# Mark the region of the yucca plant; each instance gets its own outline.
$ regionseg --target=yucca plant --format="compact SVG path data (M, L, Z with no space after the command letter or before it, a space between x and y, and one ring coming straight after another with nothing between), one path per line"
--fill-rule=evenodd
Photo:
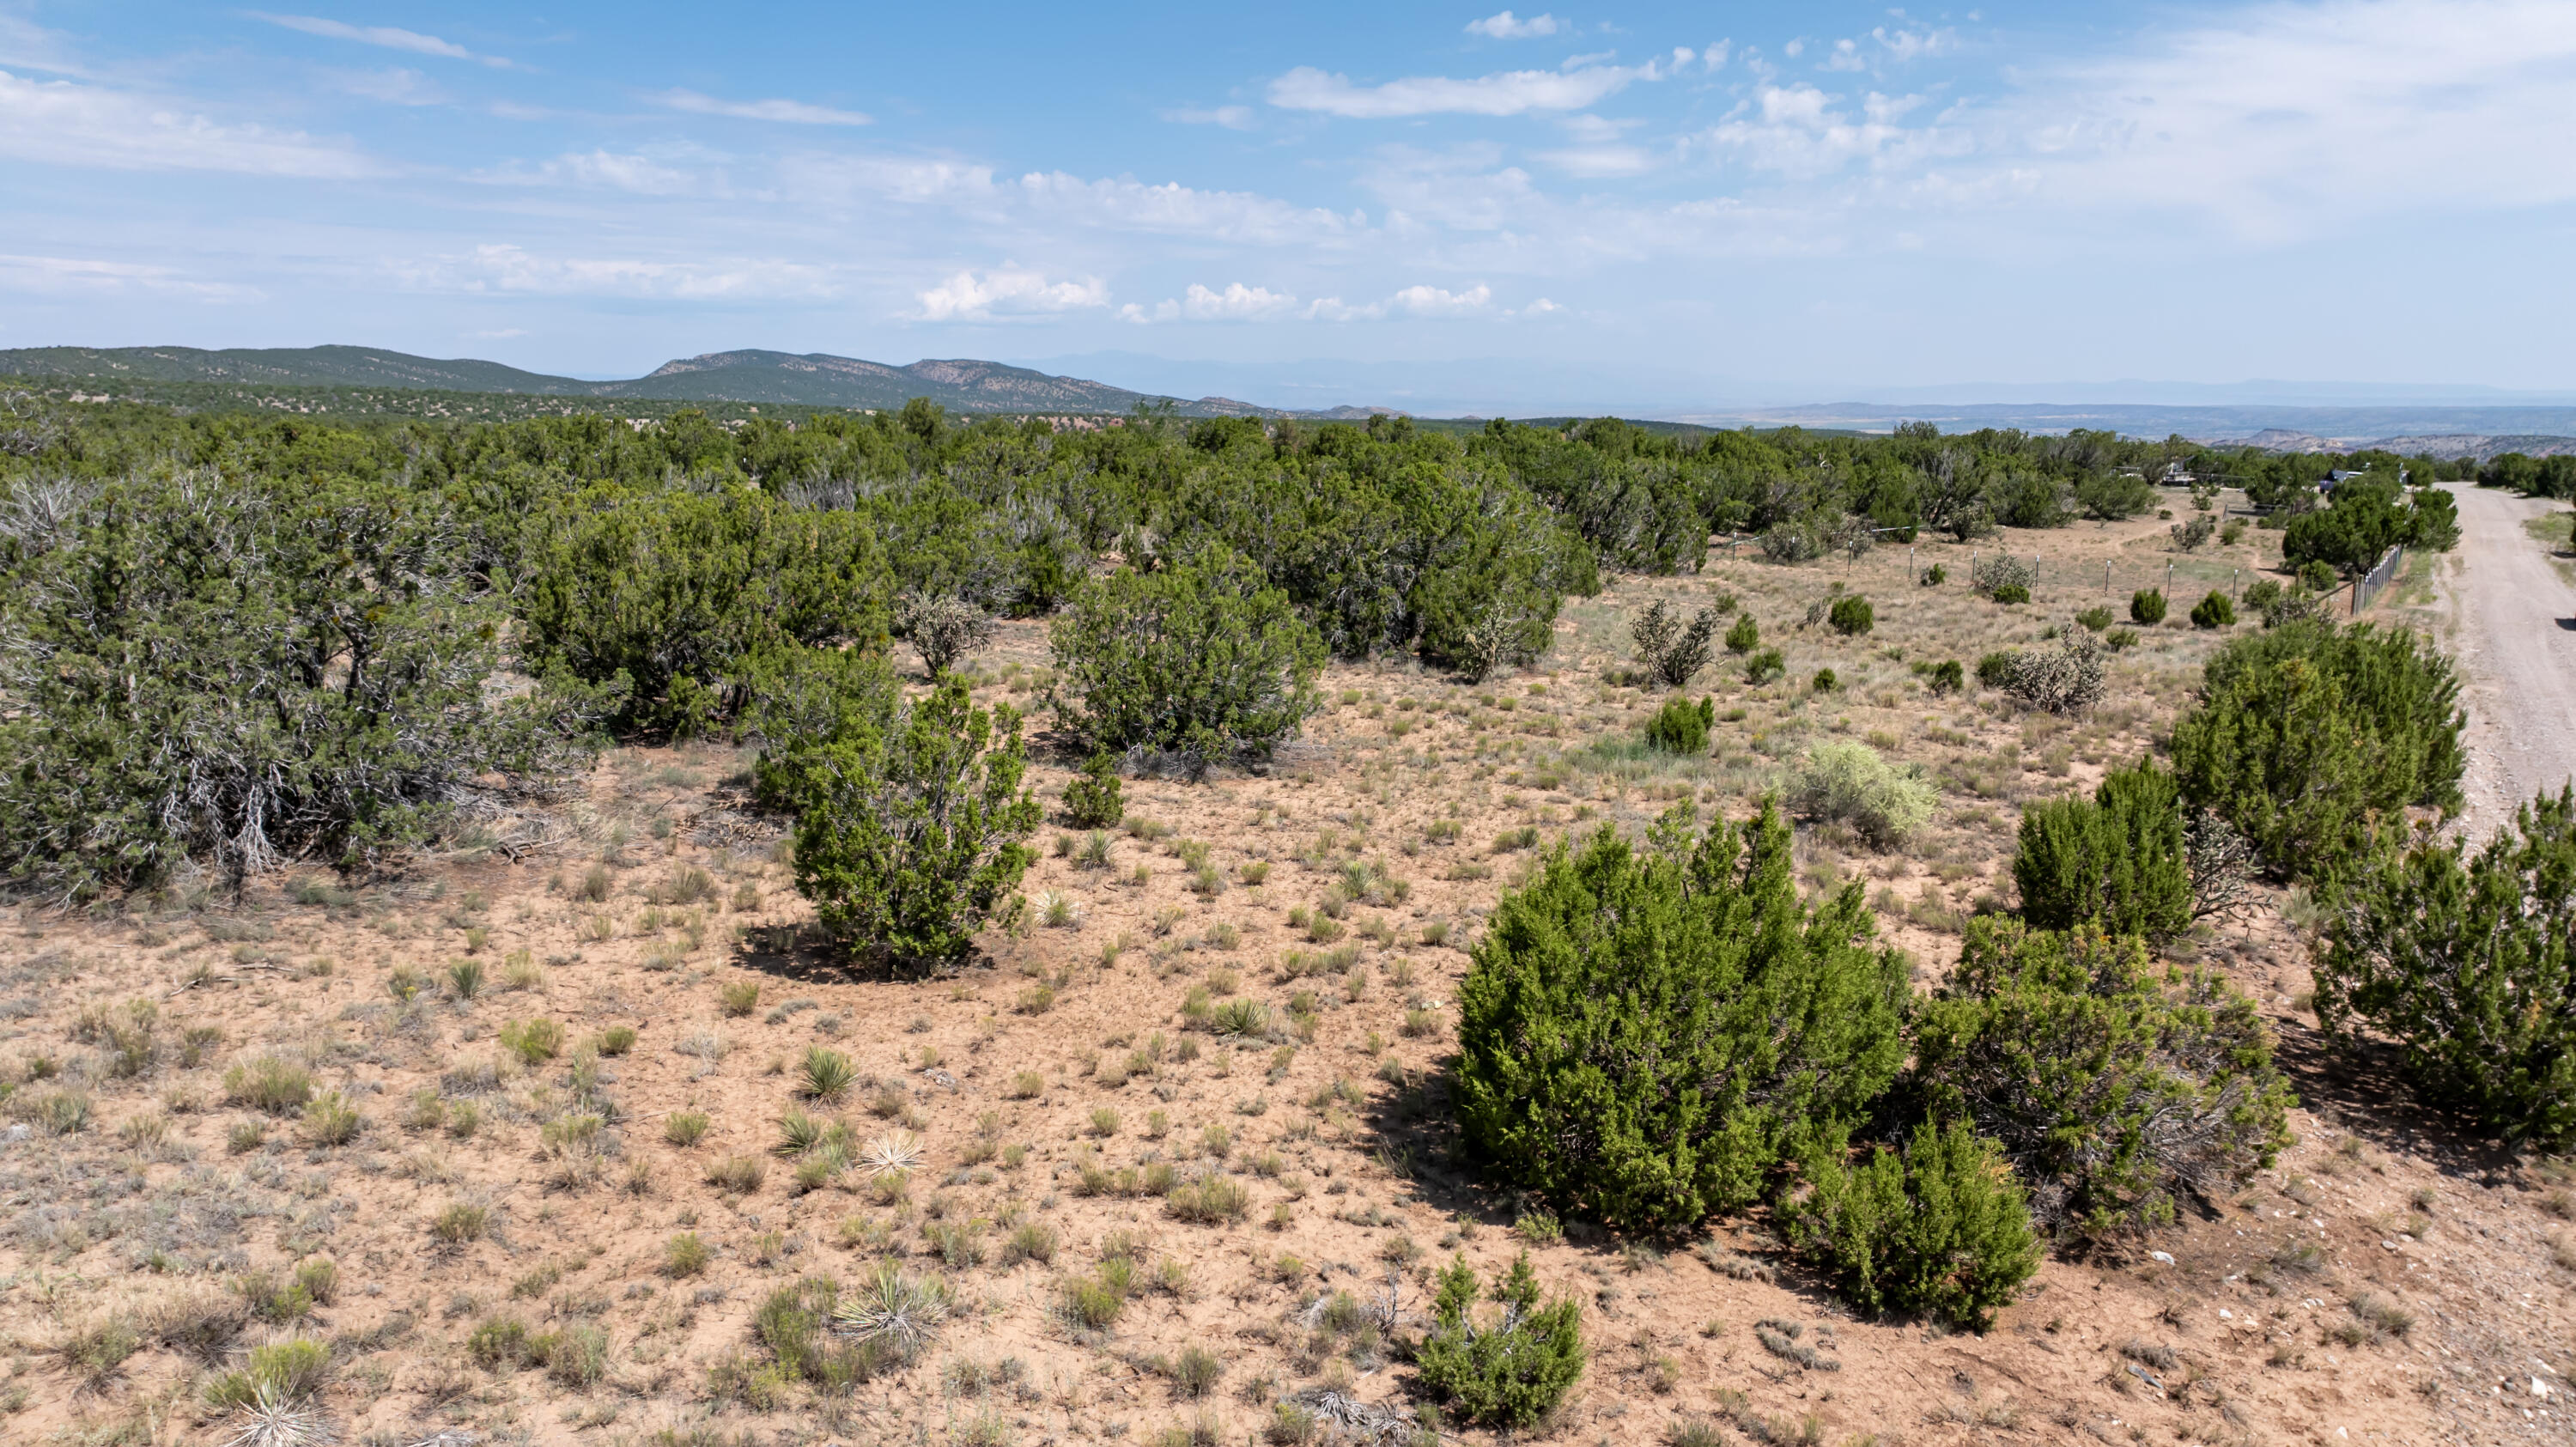
M898 1130L877 1137L869 1141L862 1152L861 1162L871 1176L878 1176L910 1172L921 1164L924 1154L922 1142L910 1132Z
M475 999L482 992L485 982L484 968L480 960L470 957L454 960L447 971L450 984L459 998L468 1001Z
M949 1313L949 1296L945 1285L935 1278L913 1278L890 1262L884 1263L836 1306L832 1319L835 1331L861 1342L876 1342L900 1357L911 1359L936 1338Z
M856 1081L856 1069L848 1056L821 1046L812 1046L805 1051L801 1066L801 1094L816 1100L838 1101L846 1095Z

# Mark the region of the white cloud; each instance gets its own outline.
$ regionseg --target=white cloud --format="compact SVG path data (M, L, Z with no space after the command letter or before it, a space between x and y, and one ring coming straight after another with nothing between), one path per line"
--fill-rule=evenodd
M873 124L872 118L863 113L784 99L729 101L684 89L673 89L653 96L656 104L678 111L740 119L803 125L858 126Z
M1731 49L1731 40L1720 40L1705 47L1700 57L1706 69L1712 71L1720 69L1727 63Z
M1250 107L1241 105L1227 105L1207 109L1187 107L1166 109L1159 112L1159 117L1165 121L1186 124L1210 124L1229 129L1242 130L1250 129L1253 123L1253 113Z
M1542 37L1556 35L1563 26L1552 14L1545 13L1525 19L1518 18L1508 9L1493 16L1469 22L1464 28L1466 32L1500 40Z
M1104 282L1092 276L1051 282L1040 272L1007 266L979 275L971 271L959 271L939 285L918 294L922 319L933 321L980 321L1016 315L1040 315L1107 306L1110 297Z
M1819 176L1859 161L1889 167L1934 156L1962 154L1969 146L1967 133L1937 126L1909 129L1898 122L1922 103L1919 96L1892 97L1873 92L1864 97L1857 117L1841 106L1842 99L1802 82L1786 86L1761 86L1755 101L1705 133L1703 139L1710 148L1740 156L1750 166L1793 176Z
M1505 117L1535 111L1572 111L1590 106L1636 81L1662 78L1652 62L1640 67L1588 66L1568 71L1522 71L1498 73L1472 79L1413 77L1373 86L1356 86L1343 76L1308 67L1295 68L1272 83L1268 92L1269 103L1285 109L1310 110L1351 119L1384 119L1443 113Z
M1857 42L1847 38L1836 41L1832 50L1822 64L1822 68L1828 71L1857 71L1865 68L1866 62L1859 54Z
M1183 314L1193 320L1267 320L1290 313L1297 307L1297 298L1291 294L1273 292L1261 287L1248 287L1238 281L1228 285L1222 293L1196 283L1189 285L1182 304Z
M1802 55L1805 47L1804 39L1791 39L1784 44L1783 52L1788 58L1795 59Z
M508 339L529 335L527 329L514 327L471 332L467 334L470 338L487 340L494 339Z
M840 290L829 270L809 264L765 258L724 258L665 261L630 258L544 256L507 243L478 245L468 253L395 266L394 274L415 289L473 294L587 295L675 300L742 300L826 298Z
M1382 320L1394 314L1428 319L1470 315L1488 308L1493 296L1489 287L1483 283L1460 293L1421 283L1407 287L1380 301L1354 306L1336 297L1320 299L1308 307L1305 314L1309 319L1333 321Z
M60 295L158 295L214 302L258 301L265 297L253 287L195 280L171 267L83 258L0 254L0 291Z
M1545 297L1541 297L1534 300L1519 310L1522 315L1543 315L1565 310L1562 306Z
M1883 26L1873 28L1871 35L1893 60L1902 63L1955 50L1957 42L1956 31L1947 29L1921 32L1899 29L1892 31Z
M614 153L603 149L585 153L570 154L550 160L533 172L500 174L495 179L526 183L607 188L639 195L666 196L689 194L706 188L696 174L641 155Z
M0 71L0 155L47 163L127 170L195 170L342 180L373 173L377 168L349 146L296 132L271 130L252 124L223 124L156 99L67 81L35 82Z
M498 68L510 68L514 63L501 57L477 54L465 47L431 35L393 27L362 27L324 18L250 11L244 13L250 18L306 34L451 59L467 60Z
M1996 159L1992 180L2020 170L2040 200L2127 209L2145 204L2206 213L2240 235L2273 241L2349 225L2356 214L2428 207L2510 208L2576 201L2576 8L2555 0L2336 0L2321 5L2268 4L2218 22L2125 45L2112 55L2036 73L2026 93L1979 117Z

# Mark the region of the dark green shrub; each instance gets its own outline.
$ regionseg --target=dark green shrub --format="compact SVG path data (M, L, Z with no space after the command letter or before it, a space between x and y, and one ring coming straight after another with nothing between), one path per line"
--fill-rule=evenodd
M2323 593L2336 589L2341 581L2332 565L2320 560L2311 560L2298 566L2296 578L2299 587L2311 593ZM2355 572L2368 572L2367 564ZM2370 562L2376 563L2375 556Z
M1584 1370L1586 1355L1579 1328L1580 1304L1573 1296L1542 1305L1540 1289L1525 1252L1516 1259L1508 1275L1495 1283L1493 1295L1503 1308L1499 1318L1478 1323L1473 1309L1481 1288L1462 1254L1441 1276L1433 1326L1415 1350L1419 1382L1465 1423L1497 1427L1526 1427L1541 1421L1560 1403Z
M156 883L190 859L210 866L232 885L301 857L356 870L439 836L461 802L488 795L493 774L519 787L558 787L589 763L588 732L610 700L564 680L516 698L487 697L485 682L510 667L508 615L475 573L459 519L441 496L331 478L233 481L210 472L49 489L44 504L0 496L0 882L61 900Z
M2133 593L2129 610L2132 621L2143 626L2156 626L2164 620L2167 610L2167 602L2160 589L2145 589Z
M2202 703L2176 723L2172 757L2185 801L2213 809L2249 836L2268 865L2285 874L2320 875L2358 849L2372 822L2407 808L2457 809L2464 766L2457 680L2449 661L2410 633L2313 621L2230 640L2206 665Z
M1697 704L1676 698L1667 701L1647 723L1644 736L1649 746L1664 752L1688 756L1705 753L1715 714L1713 701L1705 698Z
M2029 588L2025 585L2017 583L2008 583L1997 586L1988 595L1995 603L2011 605L2027 604L2031 597Z
M2167 939L2188 929L2193 918L2191 878L2185 838L2185 818L2174 776L2149 761L2107 773L2090 800L2074 798L2030 804L2024 808L2013 869L2022 900L2022 916L2032 927L2060 932L2088 922L2113 933Z
M2108 607L2096 606L2076 612L2074 621L2092 632L2100 633L2109 628L2115 618Z
M1752 615L1748 612L1739 616L1724 637L1724 646L1731 652L1739 655L1748 654L1759 646L1760 634L1758 626Z
M1785 675L1785 661L1780 651L1775 649L1760 649L1745 660L1745 677L1749 684L1758 685L1777 680Z
M2002 1145L2044 1226L2094 1232L2171 1220L2178 1195L2213 1198L2233 1190L2289 1143L2285 1112L2294 1101L2273 1062L2270 1034L2250 1001L2212 971L2168 972L2151 968L2142 940L2083 926L2065 934L2033 930L2008 917L1971 919L1957 968L1916 1016L1912 1087L1936 1119L1963 1115Z
M795 742L762 757L757 767L765 792L783 801L798 816L792 837L798 886L816 905L817 923L845 949L911 965L952 960L971 947L971 936L1018 881L1035 855L1020 841L1042 821L1041 808L1019 785L1026 765L1017 712L1004 705L993 715L973 705L964 682L951 676L932 695L898 710L884 726L863 721L845 732Z
M892 578L874 530L854 511L795 508L753 488L729 487L710 492L601 485L572 498L532 528L526 563L529 579L522 608L534 654L593 684L622 680L627 691L616 721L624 728L693 731L735 717L751 699L744 671L751 657L787 646L850 641L875 649L885 640Z
M1983 655L1978 662L1976 675L1981 687L2001 687L2010 679L2017 654L2011 650L2000 650Z
M1847 636L1866 634L1874 628L1874 609L1865 597L1848 594L1833 600L1827 620L1836 633Z
M1922 586L1942 586L1946 581L1946 566L1936 563L1924 570L1921 579Z
M2304 588L2287 588L2275 579L2265 578L2246 588L2243 600L2247 608L2259 615L2267 628L2277 628L2291 622L2324 618L2325 612L2322 601Z
M1928 676L1930 689L1936 696L1940 696L1956 693L1964 686L1965 673L1959 660L1943 660L1932 667Z
M1076 828L1103 829L1117 825L1123 818L1123 792L1114 757L1104 750L1093 754L1065 787L1063 798L1067 823Z
M1624 1228L1676 1229L1755 1200L1793 1129L1854 1119L1893 1077L1899 1061L1898 1014L1907 991L1905 966L1896 951L1869 948L1873 923L1858 883L1813 910L1800 902L1793 882L1789 830L1771 808L1739 828L1720 824L1694 843L1673 815L1658 829L1666 850L1642 855L1606 828L1575 852L1560 844L1528 886L1499 903L1460 994L1457 1106L1468 1140L1500 1174L1568 1208L1585 1208Z
M1809 1148L1802 1163L1811 1192L1782 1212L1792 1243L1856 1309L1873 1314L1888 1310L1925 1315L1947 1324L1982 1331L2036 1269L2041 1255L2022 1192L1993 1145L1963 1122L1920 1125L1902 1153L1874 1148L1858 1166L1847 1163L1836 1140Z
M1053 629L1050 646L1071 698L1056 705L1068 730L1098 749L1120 751L1140 746L1183 759L1194 774L1233 754L1264 755L1322 705L1314 684L1326 654L1317 632L1294 613L1285 594L1265 586L1256 567L1217 547L1191 563L1148 574L1128 569L1085 585Z
M2076 481L2073 488L2074 499L2086 518L2104 522L2121 520L2156 507L2158 494L2155 485L2140 473L2112 469L2088 473Z
M1831 667L1819 669L1811 681L1811 691L1819 693L1832 693L1838 685L1837 677Z
M2236 620L2233 601L2226 593L2213 589L2191 610L2190 619L2197 628L2214 629L2232 626Z
M1662 600L1658 598L1632 622L1631 630L1638 661L1669 688L1682 688L1706 665L1719 614L1710 608L1701 608L1686 627Z
M2353 1049L2374 1035L2396 1041L2402 1074L2426 1100L2468 1113L2490 1132L2552 1150L2576 1134L2576 798L2565 790L2522 805L2513 824L2470 855L2464 843L2419 834L2348 874L2331 913L2315 977L2318 1017L2330 1040Z

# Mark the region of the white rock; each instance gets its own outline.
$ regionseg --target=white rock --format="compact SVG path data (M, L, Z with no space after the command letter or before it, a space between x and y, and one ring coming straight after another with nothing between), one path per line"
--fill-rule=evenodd
M2151 1259L2164 1264L2175 1264L2175 1258L2170 1254L2160 1251L2154 1251L2150 1253Z

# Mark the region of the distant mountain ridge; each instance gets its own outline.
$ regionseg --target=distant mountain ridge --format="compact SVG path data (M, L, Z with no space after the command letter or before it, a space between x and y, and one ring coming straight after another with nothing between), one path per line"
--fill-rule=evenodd
M535 373L476 359L431 359L379 348L327 345L303 348L209 350L183 347L38 347L0 350L0 375L317 386L366 386L607 399L700 400L885 410L922 396L952 411L1125 413L1141 403L1169 403L1186 416L1273 416L1290 414L1224 398L1179 399L1132 391L1107 384L974 359L925 359L904 367L832 355L739 350L672 360L639 379L599 382Z

